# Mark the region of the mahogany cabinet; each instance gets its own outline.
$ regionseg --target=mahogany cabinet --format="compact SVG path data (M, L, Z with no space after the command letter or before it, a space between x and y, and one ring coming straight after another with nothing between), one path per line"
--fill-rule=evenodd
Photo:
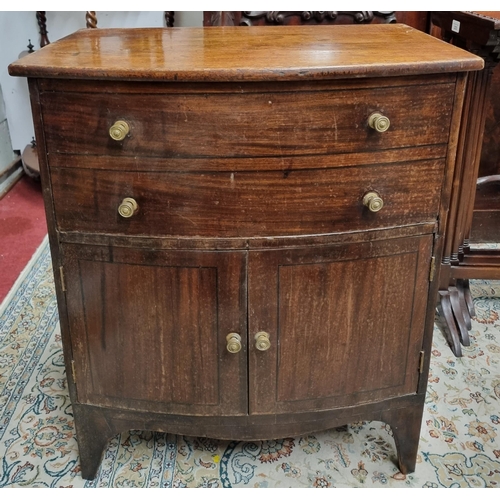
M80 31L10 65L11 75L28 76L36 128L69 387L75 416L83 478L94 477L108 438L124 430L140 428L234 440L274 439L317 431L362 419L383 420L392 426L402 472L414 470L425 393L437 287L434 262L440 261L467 71L481 69L483 60L401 24L369 26L95 30Z

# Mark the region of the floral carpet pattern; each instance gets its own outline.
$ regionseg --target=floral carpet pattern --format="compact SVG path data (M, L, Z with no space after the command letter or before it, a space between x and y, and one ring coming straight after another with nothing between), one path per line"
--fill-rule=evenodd
M77 443L65 375L49 251L46 245L0 316L0 487L208 487L318 487L498 487L500 483L500 282L474 281L471 285L477 316L470 334L472 346L463 348L464 356L456 359L448 347L439 328L435 327L431 366L416 472L404 476L394 464L395 448L390 427L382 422L352 422L344 427L312 435L254 443L217 441L204 438L193 438L135 430L110 439L95 481L81 479Z

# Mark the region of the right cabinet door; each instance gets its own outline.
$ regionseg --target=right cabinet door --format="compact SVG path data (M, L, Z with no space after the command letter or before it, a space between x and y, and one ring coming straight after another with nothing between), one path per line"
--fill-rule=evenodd
M429 282L429 275L433 236L428 234L422 236L281 250L249 251L249 398L251 414L281 413L319 410L359 404L413 393L417 391L419 358L423 338ZM256 348L255 337L260 331L269 334L270 347L263 351Z

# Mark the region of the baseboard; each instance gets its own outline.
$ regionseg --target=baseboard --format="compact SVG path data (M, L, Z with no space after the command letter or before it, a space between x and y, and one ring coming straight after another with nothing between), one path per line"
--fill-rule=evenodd
M0 199L2 199L21 177L25 173L22 167L21 156L18 156L15 160L8 165L0 177Z
M33 266L33 264L40 255L48 242L48 235L45 236L41 243L35 251L31 258L17 278L10 290L0 304L0 316L2 315L11 299L12 299L20 285L26 277L29 272Z

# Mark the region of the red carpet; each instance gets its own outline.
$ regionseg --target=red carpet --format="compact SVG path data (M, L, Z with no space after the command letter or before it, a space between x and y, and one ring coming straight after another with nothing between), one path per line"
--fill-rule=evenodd
M32 256L41 243L47 231L40 183L24 175L0 201L0 303L1 303Z

